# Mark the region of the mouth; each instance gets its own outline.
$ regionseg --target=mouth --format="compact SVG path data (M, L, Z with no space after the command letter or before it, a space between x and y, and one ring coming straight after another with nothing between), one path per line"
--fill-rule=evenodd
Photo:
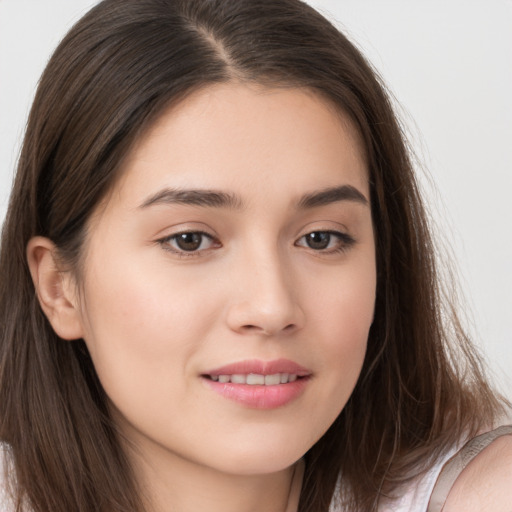
M248 374L225 374L203 375L204 378L221 383L244 384L254 386L273 386L290 383L307 377L295 374L283 373L278 373L267 375L250 373Z
M208 388L227 399L253 409L275 409L286 405L300 397L307 387L312 375L310 371L292 361L282 359L271 361L249 360L227 365L200 375Z

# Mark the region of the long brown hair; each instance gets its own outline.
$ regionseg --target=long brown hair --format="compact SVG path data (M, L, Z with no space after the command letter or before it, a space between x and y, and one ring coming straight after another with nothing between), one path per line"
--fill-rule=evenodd
M107 400L82 339L67 343L57 337L38 304L24 254L28 240L37 234L53 240L64 263L79 276L84 236L91 213L110 190L134 141L171 102L178 102L193 91L213 83L235 80L282 87L300 87L315 91L352 118L362 137L369 165L372 209L376 242L378 283L375 314L362 373L352 397L329 431L306 453L306 471L299 512L325 512L334 496L338 475L342 475L340 498L354 510L373 510L381 495L392 495L399 485L426 469L445 448L491 422L502 406L485 381L479 361L452 308L444 308L428 223L404 138L384 88L375 72L345 36L312 8L298 0L104 0L75 25L56 50L41 79L32 108L2 236L0 268L0 437L7 445L15 470L15 497L20 507L26 502L34 512L104 511L109 512L143 512L142 500L107 407Z

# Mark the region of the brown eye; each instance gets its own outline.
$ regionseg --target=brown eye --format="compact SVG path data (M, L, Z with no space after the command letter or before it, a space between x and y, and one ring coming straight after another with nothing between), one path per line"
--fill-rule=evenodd
M203 239L204 234L198 233L183 233L175 236L175 242L178 248L185 251L194 251L198 250L201 246Z
M211 235L201 232L194 232L185 232L174 234L159 241L163 247L170 251L177 253L188 253L201 252L199 251L210 249L215 243Z
M355 244L355 240L348 234L336 231L314 231L302 236L296 243L297 246L308 248L319 252L321 251L325 254L340 252L347 250Z
M332 235L328 232L322 231L317 232L313 232L305 235L305 241L308 247L312 249L318 250L322 250L328 248L330 244Z

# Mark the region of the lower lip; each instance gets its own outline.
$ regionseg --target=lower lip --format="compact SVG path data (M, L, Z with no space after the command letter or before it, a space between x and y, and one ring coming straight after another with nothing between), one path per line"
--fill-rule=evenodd
M298 398L304 391L309 379L305 377L289 383L269 386L226 383L221 383L203 377L203 379L207 385L217 393L226 398L244 405L251 408L260 409L275 409L284 406Z

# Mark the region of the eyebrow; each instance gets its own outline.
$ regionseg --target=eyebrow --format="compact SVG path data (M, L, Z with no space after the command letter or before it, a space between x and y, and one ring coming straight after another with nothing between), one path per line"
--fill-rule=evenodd
M350 185L342 185L342 186L327 188L319 191L304 195L299 201L298 206L301 209L306 209L318 207L341 201L351 201L363 204L364 205L368 205L368 201L364 195L355 187Z
M142 203L140 208L146 208L153 205L160 204L184 204L205 207L223 207L233 209L242 209L242 200L236 195L220 191L201 189L174 189L166 188L151 196Z
M243 200L237 195L221 191L205 189L178 189L166 188L147 198L139 207L143 209L154 205L163 204L171 205L174 204L183 204L204 207L239 209L243 209ZM362 193L356 188L350 185L337 186L306 194L300 198L297 204L298 209L307 209L314 208L342 201L353 201L364 205L368 205L368 201Z

